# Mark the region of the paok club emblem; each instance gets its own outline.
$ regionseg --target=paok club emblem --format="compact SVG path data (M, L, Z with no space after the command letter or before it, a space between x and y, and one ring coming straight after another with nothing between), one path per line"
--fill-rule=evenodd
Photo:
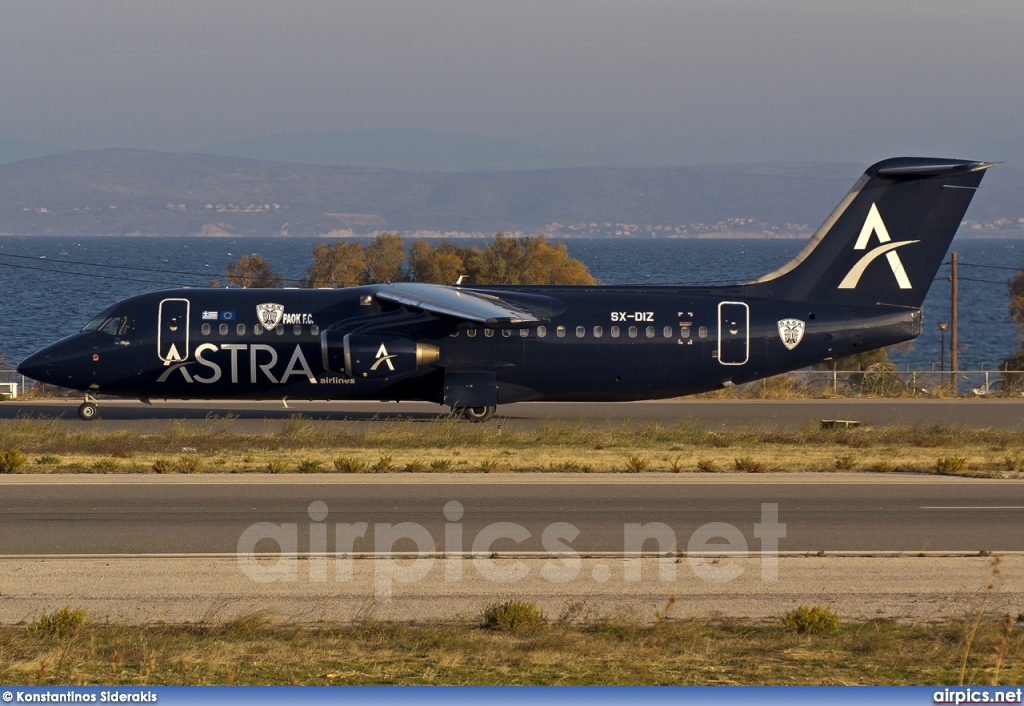
M802 340L805 330L805 322L795 319L786 319L778 321L778 328L781 339L783 343L788 350L793 350Z
M281 322L284 311L284 305L272 303L257 304L256 310L258 319L265 329L269 331L274 329Z

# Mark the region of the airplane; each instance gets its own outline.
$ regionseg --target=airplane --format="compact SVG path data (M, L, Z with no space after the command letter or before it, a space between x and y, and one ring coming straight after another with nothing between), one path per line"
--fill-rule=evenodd
M79 331L30 356L17 367L27 377L85 393L78 415L86 421L98 417L97 394L150 399L322 400L432 401L475 423L488 420L498 405L522 401L628 401L677 397L742 384L833 359L914 339L922 332L922 303L976 190L993 162L901 157L884 160L869 167L798 254L781 268L748 282L724 286L649 286L445 285L399 282L333 289L175 289L132 296L103 310Z

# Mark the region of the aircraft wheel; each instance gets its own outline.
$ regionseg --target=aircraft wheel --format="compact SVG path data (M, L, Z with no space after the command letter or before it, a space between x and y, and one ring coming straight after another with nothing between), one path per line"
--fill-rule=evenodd
M480 423L485 422L491 418L494 414L496 409L494 406L486 406L482 407L467 407L461 409L461 413L467 421L474 423Z
M78 413L81 419L87 421L91 421L96 419L98 415L98 408L96 404L92 402L83 402L78 409Z

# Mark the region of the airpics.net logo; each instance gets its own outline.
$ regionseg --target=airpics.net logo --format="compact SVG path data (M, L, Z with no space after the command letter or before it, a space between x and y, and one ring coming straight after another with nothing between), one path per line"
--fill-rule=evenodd
M933 692L933 704L950 704L956 706L967 706L979 704L1021 704L1024 691L1020 688L1009 689L987 688L947 688Z
M875 203L873 203L854 246L854 250L861 251L866 249L873 233L877 238L880 244L860 258L850 270L838 286L839 289L855 289L868 266L880 256L885 255L897 283L901 289L913 289L896 248L919 242L918 240L902 241L893 242Z
M441 510L444 520L440 538L418 522L385 523L358 521L328 523L329 507L320 500L308 505L309 527L303 527L301 534L308 537L308 547L300 548L300 524L261 522L247 526L238 540L236 557L243 574L257 583L287 583L300 581L299 563L305 567L305 578L311 582L352 582L356 577L356 560L371 560L362 566L364 578L368 568L376 600L391 600L395 584L409 584L427 579L438 568L447 584L467 580L471 571L484 582L511 584L528 579L535 570L542 580L559 584L589 579L600 585L609 581L617 567L625 584L644 581L645 558L657 560L645 566L661 583L676 583L680 578L678 568L683 566L699 580L720 584L736 580L747 569L733 560L751 558L747 537L738 527L726 522L707 522L685 537L663 522L623 523L620 552L581 552L573 544L593 546L571 522L551 522L538 531L541 551L517 552L515 548L537 537L525 525L507 521L491 522L470 537L464 526L464 505L452 499ZM752 536L757 544L761 581L777 582L779 541L786 537L786 525L779 522L778 503L761 503L759 520L753 523ZM597 554L599 561L587 560L589 576L585 575L583 558ZM527 554L533 561L522 561ZM329 548L329 534L334 546Z

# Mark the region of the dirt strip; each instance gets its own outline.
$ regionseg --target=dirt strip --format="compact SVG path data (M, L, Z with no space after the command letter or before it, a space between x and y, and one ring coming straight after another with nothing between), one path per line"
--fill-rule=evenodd
M1016 616L1024 611L1024 555L998 557L826 556L719 558L581 558L576 565L551 558L526 557L422 559L357 558L353 560L315 557L244 564L229 557L125 557L0 559L0 623L13 624L66 605L86 609L91 619L139 623L225 620L264 609L283 619L308 622L374 619L419 622L476 619L484 605L509 598L535 600L553 619L566 613L581 619L630 616L648 621L675 596L669 617L731 617L770 621L798 605L829 605L847 619L934 620L972 615L984 604L985 610ZM777 580L771 577L776 560Z

